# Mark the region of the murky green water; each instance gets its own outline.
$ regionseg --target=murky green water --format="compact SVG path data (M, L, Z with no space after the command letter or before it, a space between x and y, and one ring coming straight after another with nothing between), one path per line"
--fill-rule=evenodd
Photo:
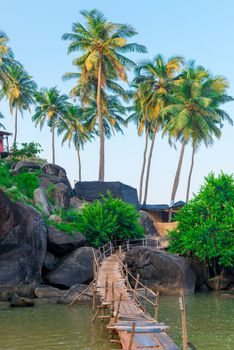
M52 350L57 349L68 350L110 350L118 347L109 343L108 336L105 325L100 322L94 325L90 324L91 306L86 304L77 306L70 309L62 305L50 305L36 306L32 308L11 308L5 305L0 305L0 350ZM225 298L211 294L196 294L198 295L186 298L188 332L189 338L196 346L198 350L234 350L234 299L229 298ZM180 331L181 331L178 299L174 297L161 297L160 301L159 314L160 320L171 326L170 335L180 344Z

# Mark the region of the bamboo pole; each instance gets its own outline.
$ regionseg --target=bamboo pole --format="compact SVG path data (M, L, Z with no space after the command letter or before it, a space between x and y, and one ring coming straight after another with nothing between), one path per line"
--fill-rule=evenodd
M118 318L118 316L119 312L122 299L122 294L121 292L119 299L119 301L117 307L115 318L115 324L117 322Z
M114 288L114 282L112 282L112 307L111 305L112 311L112 318L114 316L114 312L115 298L115 294L114 290L115 286Z
M184 291L182 288L180 291L179 301L181 314L182 326L182 336L183 346L183 350L187 350L188 348L187 341L187 337L186 320L186 315L185 304L184 295Z
M147 289L145 289L145 295L144 308L144 313L146 313L147 301Z
M158 321L158 304L159 292L157 292L157 294L155 298L154 311L154 317L155 321L159 322Z
M128 347L128 350L132 350L132 346L134 338L135 330L135 324L133 321L132 326L132 327L130 339Z
M104 300L106 301L108 293L108 275L106 276L105 287L105 291Z
M139 282L140 275L138 273L137 276L134 288L133 293L133 297L135 301L136 298L136 290L138 286Z

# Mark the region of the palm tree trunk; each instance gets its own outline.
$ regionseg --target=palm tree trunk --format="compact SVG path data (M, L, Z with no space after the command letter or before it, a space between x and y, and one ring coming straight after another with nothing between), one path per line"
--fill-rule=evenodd
M78 163L78 169L79 181L81 181L81 165L80 150L78 144L76 148L77 149Z
M195 152L195 148L193 145L192 156L191 165L188 179L187 188L186 198L186 202L188 202L189 198L190 190L191 180L194 164Z
M146 161L146 157L148 146L149 127L147 127L145 133L145 146L143 156L143 161L141 174L140 179L139 196L139 201L141 205L142 198L143 186L143 182L145 169Z
M54 121L54 117L52 117L52 163L55 164L55 128Z
M152 138L150 150L148 160L147 170L146 174L145 191L143 204L146 204L148 192L149 177L150 173L151 164L153 152L155 141L155 139L157 131L157 126L155 126Z
M180 153L180 156L176 172L174 180L174 182L171 197L171 205L173 205L175 200L175 198L177 191L179 183L180 175L183 161L185 145L185 143L183 140Z
M102 59L101 55L99 60L98 77L97 95L96 102L97 106L98 122L99 127L100 143L100 147L99 166L99 181L104 181L104 171L105 159L104 140L104 132L102 115L101 110L101 87L102 67Z
M16 105L15 112L15 128L14 139L13 143L14 141L13 145L14 143L14 147L16 147L17 138L18 126L18 109Z

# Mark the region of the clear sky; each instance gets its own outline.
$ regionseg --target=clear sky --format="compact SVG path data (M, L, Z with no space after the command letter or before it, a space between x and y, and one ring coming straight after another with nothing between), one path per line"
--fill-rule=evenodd
M11 46L17 59L24 64L26 70L33 76L39 87L51 87L57 85L62 92L69 93L73 83L61 81L61 77L64 73L73 69L71 63L72 57L66 55L67 43L60 39L62 34L71 30L72 23L81 20L80 10L97 8L104 12L107 18L112 21L132 24L137 30L139 34L134 40L147 46L150 58L161 52L166 57L177 54L182 55L187 59L194 59L214 73L223 75L230 80L230 94L234 96L234 23L233 19L234 7L233 0L167 0L162 1L156 0L65 0L10 0L6 1L1 0L0 27L9 37ZM112 181L118 180L138 188L143 148L143 138L137 137L135 128L132 124L125 132L124 136L119 135L106 142L106 181ZM223 136L220 141L216 141L213 147L207 150L203 146L196 156L194 172L192 182L192 192L196 192L202 183L205 175L212 171L218 173L221 169L228 173L234 173L234 128L226 124L223 130ZM171 149L165 140L158 136L156 142L151 174L148 203L169 203L171 189L179 155L178 150ZM43 158L51 159L51 138L50 131L45 126L42 132L34 127L29 113L25 113L24 118L19 120L19 142L28 142L33 140L40 143L44 149ZM82 153L83 180L96 180L98 175L98 154L99 146L97 140L91 144L87 145ZM77 177L77 159L73 148L61 147L61 139L57 138L56 143L57 153L56 162L65 168L72 183ZM187 146L177 199L184 199L191 154L191 149ZM6 118L4 122L9 131L13 131L13 120L6 102L0 102L0 107ZM224 107L234 118L234 103L230 103ZM143 59L143 55L135 55L136 63Z

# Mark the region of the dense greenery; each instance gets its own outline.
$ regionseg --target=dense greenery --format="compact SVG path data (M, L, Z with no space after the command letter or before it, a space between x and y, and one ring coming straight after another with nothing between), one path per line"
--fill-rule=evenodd
M33 198L33 194L35 189L39 186L39 176L40 172L38 171L33 173L25 172L16 175L12 175L11 170L11 164L0 160L0 187L4 192L8 194L11 199L16 201L19 200L25 202L30 203Z
M43 162L43 160L39 158L40 153L41 155L42 149L40 143L30 142L28 143L21 143L21 147L18 146L18 144L14 144L10 151L11 155L10 154L11 159L15 162L22 160L31 160L39 162Z
M144 236L144 231L139 222L139 215L134 206L123 201L121 199L115 198L110 193L105 197L103 197L101 201L97 200L90 204L86 204L82 210L72 210L64 211L62 215L63 223L48 222L61 230L70 233L81 232L91 244L97 247L102 245L109 241L123 240L133 238L138 238Z
M176 218L179 222L178 227L174 230L170 232L170 251L191 257L196 257L205 262L212 268L214 274L219 273L220 267L232 267L234 262L234 177L223 173L216 177L212 172L205 180L205 184L201 188L199 193L181 209Z

